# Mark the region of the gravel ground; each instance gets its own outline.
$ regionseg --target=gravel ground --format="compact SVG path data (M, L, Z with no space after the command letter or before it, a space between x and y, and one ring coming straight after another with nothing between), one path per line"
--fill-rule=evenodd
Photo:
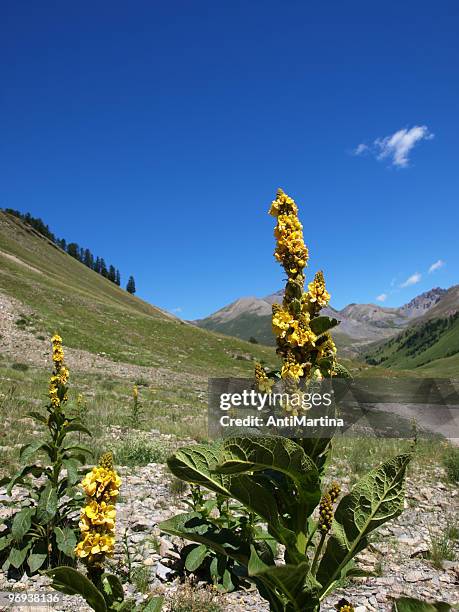
M443 483L443 470L433 467L407 480L407 493L404 511L401 516L380 528L370 547L357 557L359 567L376 573L375 577L354 579L346 588L333 594L323 605L324 612L332 612L337 601L344 596L353 603L358 612L371 611L385 612L391 610L391 598L406 595L428 600L441 600L457 604L459 583L458 540L455 545L456 561L443 561L443 569L436 569L428 558L431 535L439 534L447 527L457 523L459 497L457 488ZM117 548L112 564L120 573L127 572L127 558L122 536L126 533L133 568L143 567L147 580L147 592L164 593L167 600L180 586L179 580L168 567L172 564L173 544L181 544L179 540L160 533L157 526L161 521L187 509L181 500L170 492L170 476L165 465L153 463L141 468L119 468L123 481L117 516ZM255 590L216 595L221 608L232 612L267 611L268 607ZM35 589L46 590L47 579L41 576L30 579L25 577L19 582L11 581L0 571L0 590L28 591ZM60 605L47 609L73 611L89 609L83 600L66 596ZM126 594L136 596L139 601L148 595L136 595L133 585L125 584ZM1 507L0 512L4 518L10 510ZM0 492L0 499L5 499L4 488ZM341 479L345 489L347 479Z

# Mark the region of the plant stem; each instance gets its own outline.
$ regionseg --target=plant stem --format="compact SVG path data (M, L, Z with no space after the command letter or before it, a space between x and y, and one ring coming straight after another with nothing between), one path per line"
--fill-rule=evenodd
M322 551L325 541L327 533L328 532L322 532L320 540L315 552L315 553L311 569L311 574L315 576L316 571L319 560L320 555Z

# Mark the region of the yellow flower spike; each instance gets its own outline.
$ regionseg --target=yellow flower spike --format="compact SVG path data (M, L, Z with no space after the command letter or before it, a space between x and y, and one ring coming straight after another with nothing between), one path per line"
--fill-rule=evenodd
M75 548L75 554L86 562L88 566L99 567L103 564L105 558L113 553L115 541L114 533L116 514L116 509L113 503L118 495L121 481L113 466L113 460L112 453L108 452L103 454L100 459L99 464L86 474L81 483L87 497L86 504L81 511L79 526L82 538Z
M330 299L330 295L326 289L325 284L323 273L324 272L320 271L316 273L313 281L308 284L307 302L318 305L319 309L325 307L329 303Z
M262 393L271 393L273 385L274 385L274 381L269 378L260 363L256 363L255 368L255 377L256 383L258 390Z

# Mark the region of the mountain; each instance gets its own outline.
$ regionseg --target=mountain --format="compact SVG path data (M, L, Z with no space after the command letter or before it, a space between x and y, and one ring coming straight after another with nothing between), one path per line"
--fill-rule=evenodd
M186 322L130 294L66 253L52 241L18 218L0 211L0 355L19 361L30 361L32 357L43 360L49 349L49 338L55 330L62 335L65 346L115 362L155 368L166 378L176 373L182 375L237 375L248 374L254 367L250 362L254 357L274 364L275 358L274 351L270 348L211 333Z
M341 324L333 331L336 342L343 352L349 356L355 356L367 348L369 344L384 340L396 335L421 316L427 316L434 309L441 310L444 299L447 303L455 301L448 298L450 290L435 288L418 296L400 308L389 308L371 304L350 304L341 310L337 310L330 306L325 308L322 312L339 320ZM246 339L252 337L262 344L274 345L274 340L271 330L271 304L281 302L283 294L282 290L262 298L241 298L206 318L193 322L199 327Z
M432 313L432 310L440 300L443 301L443 299L448 290L437 287L425 292L414 298L410 302L398 309L401 314L409 318L414 318ZM428 315L432 317L432 314Z

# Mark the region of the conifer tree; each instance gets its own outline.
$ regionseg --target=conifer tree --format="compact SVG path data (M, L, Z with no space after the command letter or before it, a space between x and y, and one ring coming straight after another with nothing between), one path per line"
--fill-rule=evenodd
M110 265L109 268L108 275L108 279L113 282L117 281L116 280L116 271L113 265Z
M108 276L108 270L104 259L102 258L101 257L100 264L100 271L101 275L107 278Z
M128 282L126 288L127 292L131 294L135 294L136 290L135 281L133 276L131 275L128 280Z
M121 279L119 270L117 268L116 273L116 281L115 281L117 286L120 286L121 282Z

